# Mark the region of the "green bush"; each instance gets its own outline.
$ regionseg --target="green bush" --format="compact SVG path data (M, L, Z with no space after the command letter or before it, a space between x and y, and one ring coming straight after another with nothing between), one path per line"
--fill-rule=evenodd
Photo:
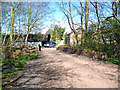
M40 47L43 48L44 48L44 46Z
M36 59L40 58L36 55L35 57L34 55L35 59Z
M2 77L3 79L9 77L17 75L17 71L18 69L16 71L16 69L13 68L19 68L20 70L20 68L24 68L26 63L26 61L22 60L6 59L4 59L2 60L3 68ZM4 69L7 69L7 71L4 71Z
M18 59L20 60L10 59L3 59L1 60L3 65L3 69L2 76L3 79L11 76L17 75L17 71L18 70L24 68L26 64L27 64L25 60L39 59L37 58L40 58L36 55L37 56L31 55L32 56L28 55L24 55L26 56L22 56ZM8 71L3 71L6 69L8 69ZM15 70L14 68L17 68L17 70ZM12 68L12 69L11 70L11 68Z
M103 61L106 61L110 62L114 64L120 65L120 63L119 58L108 58Z
M8 65L11 67L15 65L16 60L12 59L3 59L2 62L3 64Z
M18 59L21 60L27 60L29 56L27 55L23 56L22 56Z
M36 54L35 56L33 55L24 55L26 56L22 56L18 59L21 60L27 60L38 59L39 58Z
M20 68L24 68L25 67L25 63L27 62L24 61L16 60L15 67Z
M10 69L10 70L2 72L2 78L8 77L12 76L17 75L17 70L13 69Z
M116 57L114 60L113 58L113 63L116 64L120 65L120 63L118 59Z
M96 59L103 59L100 57L96 57Z
M3 68L6 68L15 67L13 66L21 68L25 67L26 61L22 60L18 60L10 59L4 59L2 60L3 66Z

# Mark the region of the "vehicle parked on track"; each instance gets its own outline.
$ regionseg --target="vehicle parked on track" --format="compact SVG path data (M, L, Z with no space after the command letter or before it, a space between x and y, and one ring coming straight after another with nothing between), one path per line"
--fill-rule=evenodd
M44 47L51 47L49 48L54 47L56 46L56 43L54 42L46 42L48 43L44 44Z

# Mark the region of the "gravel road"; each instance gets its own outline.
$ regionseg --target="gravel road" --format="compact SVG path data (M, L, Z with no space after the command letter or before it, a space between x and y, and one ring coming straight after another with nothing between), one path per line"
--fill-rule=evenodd
M57 48L43 48L41 52L39 52L40 58L41 59L36 60L28 61L28 68L29 68L24 74L17 82L17 86L13 86L17 88L18 87L37 88L118 88L118 66L113 64L106 63L101 61L93 60L84 56L79 56L72 54L68 54L58 50L55 49Z

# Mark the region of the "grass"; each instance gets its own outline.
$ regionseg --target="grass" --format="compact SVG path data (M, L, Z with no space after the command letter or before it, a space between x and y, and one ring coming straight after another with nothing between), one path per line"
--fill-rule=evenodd
M37 62L33 64L39 64Z
M60 43L59 42L55 44L57 45L56 46Z
M62 41L60 40L57 44L56 42L56 46Z
M40 47L43 48L44 48L44 46Z
M6 78L17 75L18 70L14 68L21 68L21 69L25 67L26 63L26 61L22 60L6 59L3 59L2 61L3 65L3 69L2 76L3 79ZM7 72L6 70L7 68Z
M22 56L18 59L21 60L27 60L38 59L39 58L36 54L35 56L33 55L24 55L26 56Z
M120 65L120 63L119 58L108 58L103 61L106 61L110 62L114 64Z
M100 59L101 61L101 57L97 57L94 59Z
M103 59L103 60L104 61L105 61L115 64L120 65L120 63L119 58L114 58L110 57L112 58ZM102 59L103 58L99 57L95 58L101 60L102 60Z
M18 74L17 70L13 69L12 69L8 71L4 71L2 74L2 77L3 79L9 77L14 76Z
M2 62L3 67L2 78L3 79L5 79L5 81L3 80L3 84L5 84L9 82L10 81L7 81L11 78L10 77L18 75L18 71L21 70L26 67L27 63L26 61L29 60L36 59L40 58L36 55L35 56L33 55L24 55L26 56L21 56L18 60L12 59L3 59L1 60ZM7 78L8 80L6 81Z

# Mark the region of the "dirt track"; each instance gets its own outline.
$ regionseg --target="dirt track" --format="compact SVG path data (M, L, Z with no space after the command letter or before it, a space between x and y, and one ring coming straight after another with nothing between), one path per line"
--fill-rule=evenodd
M103 62L91 59L83 56L79 56L71 54L67 54L57 50L54 48L45 48L39 53L41 57L41 58L37 60L33 60L28 62L29 66L30 69L26 72L22 78L20 78L18 82L16 87L20 87L37 88L53 88L51 87L60 88L118 88L118 66L113 64L107 64Z

